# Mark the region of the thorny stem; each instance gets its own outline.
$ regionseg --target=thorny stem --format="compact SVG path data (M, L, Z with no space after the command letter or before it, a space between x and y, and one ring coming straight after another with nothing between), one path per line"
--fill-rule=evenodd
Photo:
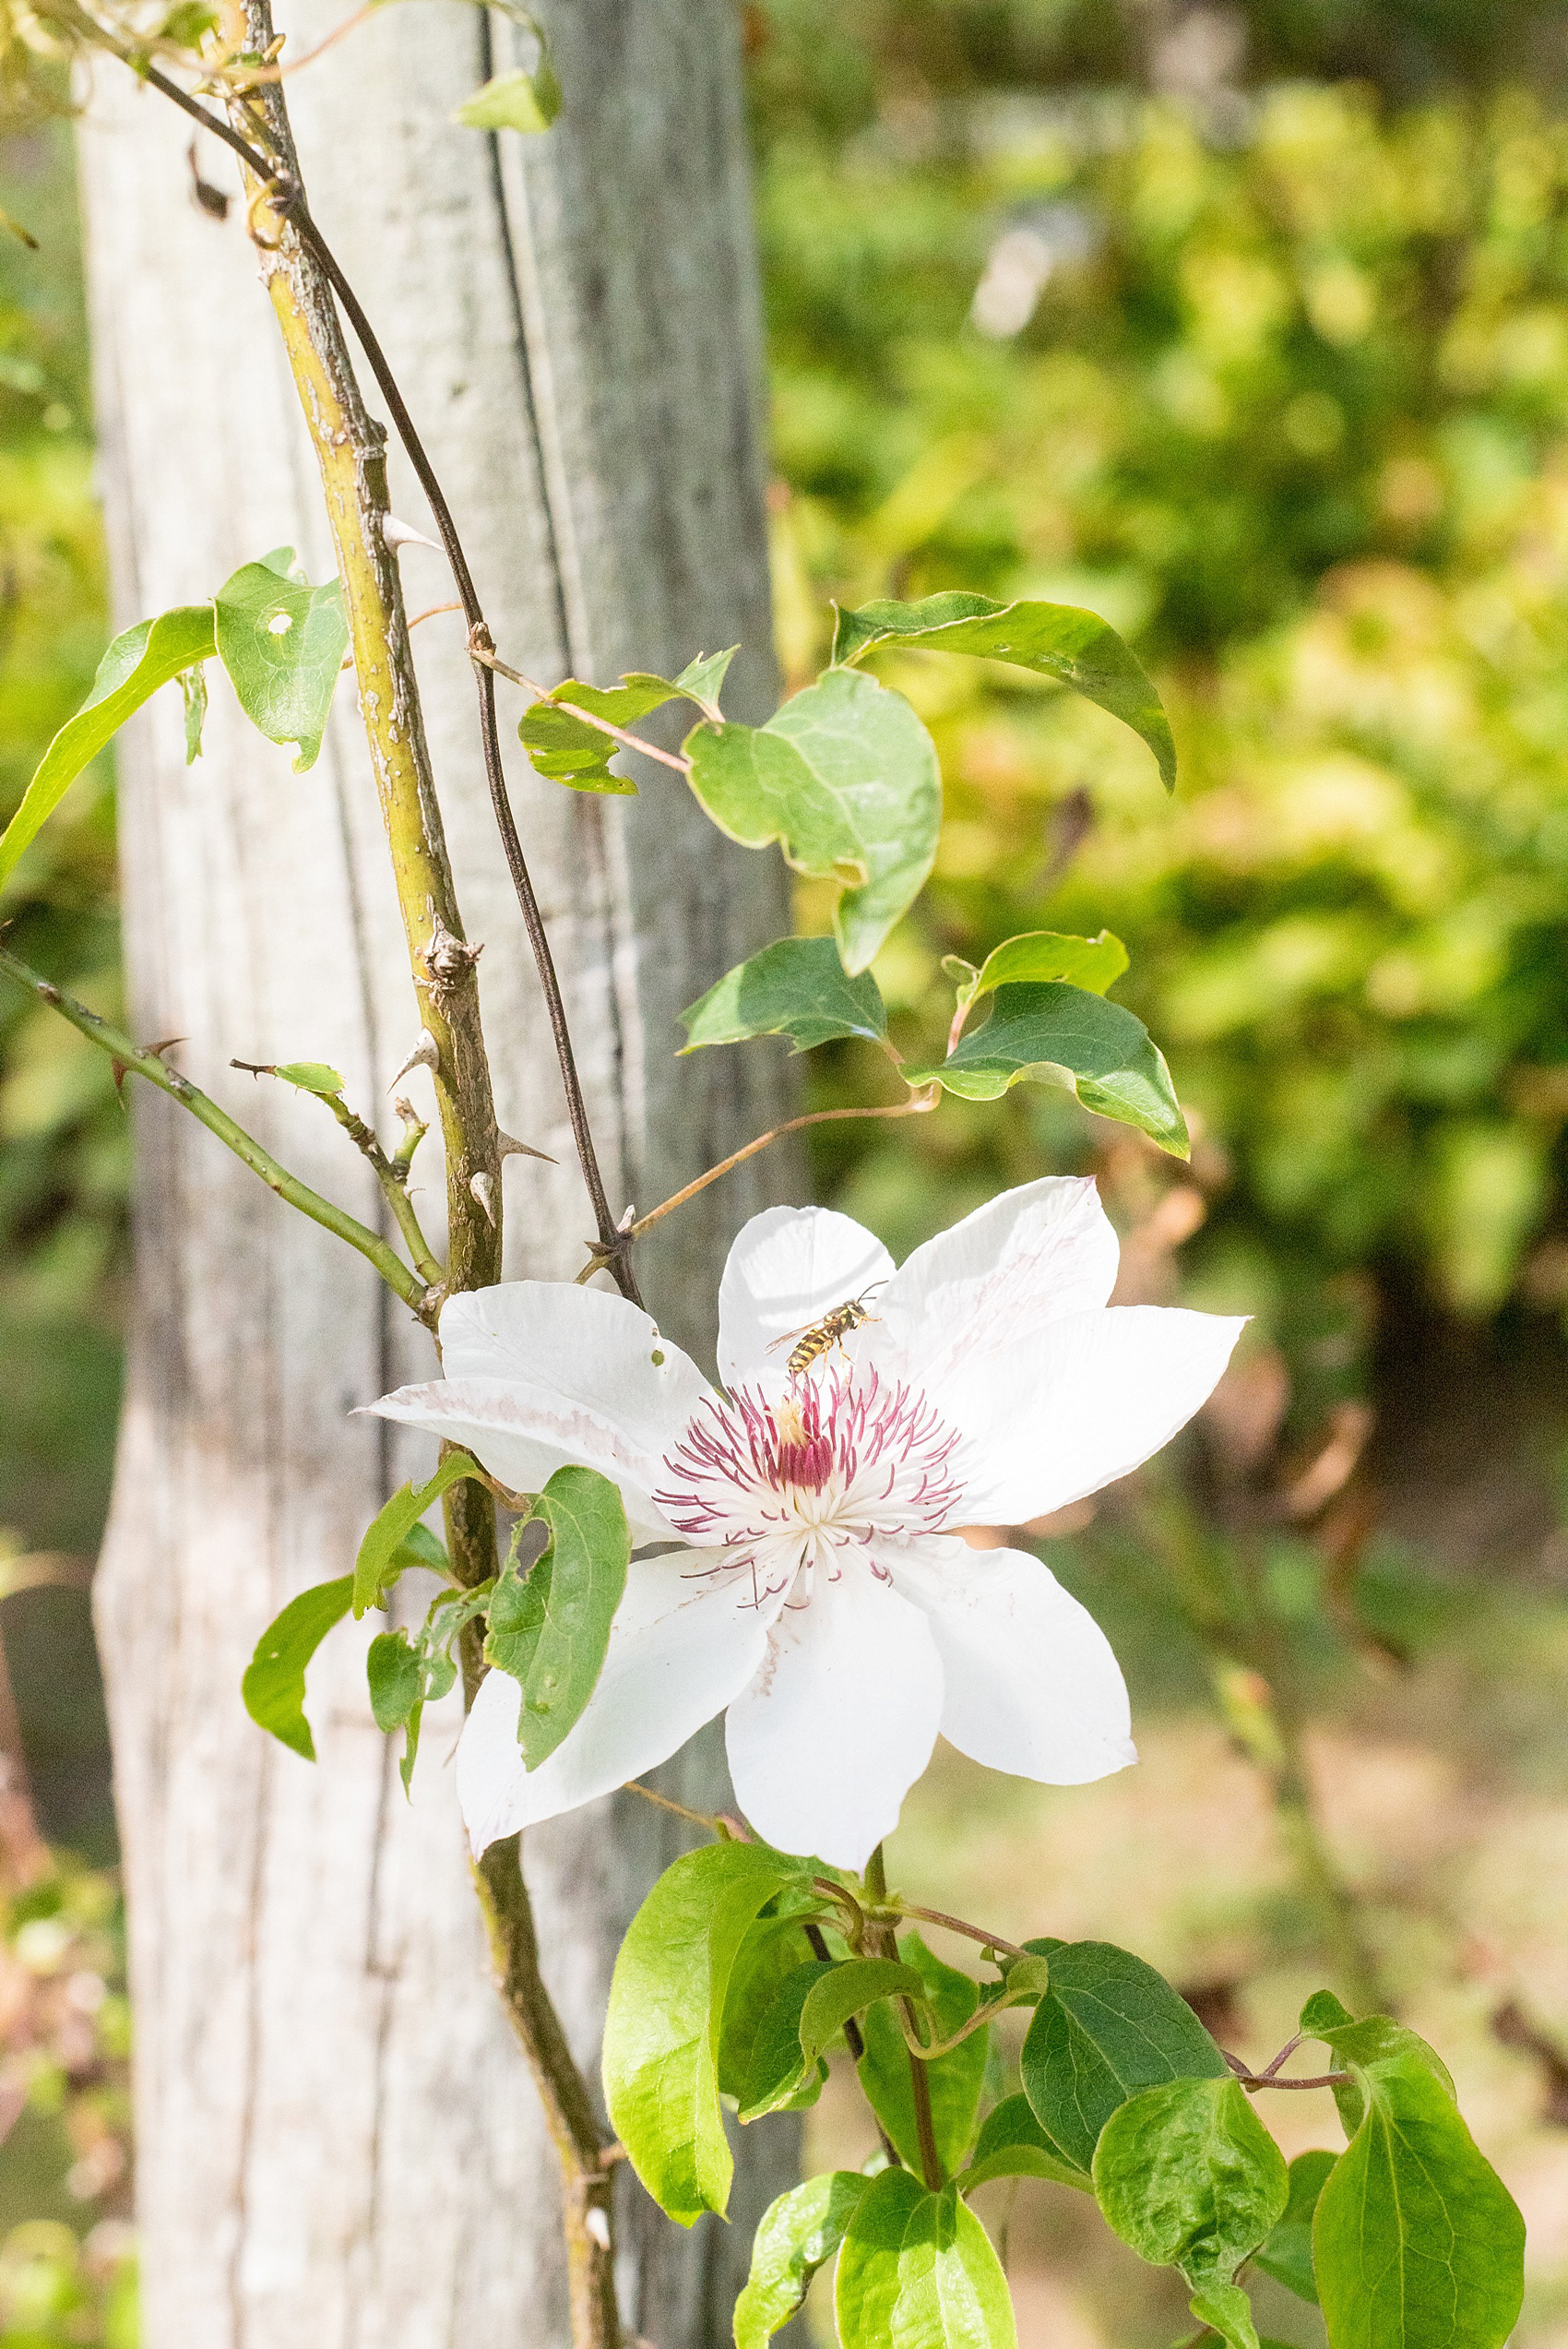
M368 1162L409 1248L415 1270L432 1289L445 1282L445 1271L423 1234L407 1187L409 1161L401 1156L389 1160L371 1127L343 1101L340 1094L317 1094ZM229 1066L256 1076L277 1074L275 1066L232 1059Z
M909 2055L912 2099L922 2176L929 2190L939 2193L946 2180L936 2144L929 2078L925 2064L910 2048ZM866 1866L864 1879L870 1900L878 1906L886 1902L887 1890L883 1847L878 1843ZM879 1954L897 1961L897 1938L890 1926L879 1923L873 1926L870 1937L879 1944ZM907 2036L917 2029L913 2001L907 1997L897 2000Z
M630 1236L619 1232L605 1192L552 951L511 809L502 764L492 671L484 663L494 646L450 508L383 350L357 297L309 211L291 153L269 156L156 69L138 60L140 76L231 149L269 193L274 214L289 224L327 280L360 342L433 513L468 622L478 690L481 733L487 784L509 872L531 946L554 1043L576 1150L598 1227L600 1254L628 1297L641 1303L629 1262ZM267 91L263 102L277 113L287 137L280 86ZM253 0L252 16L263 13Z
M151 1050L146 1049L42 976L5 948L0 946L0 971L61 1014L79 1032L108 1054L119 1070L137 1073L192 1114L286 1202L362 1254L390 1288L422 1319L432 1324L434 1311L425 1282L412 1273L386 1240L316 1192L283 1166L217 1103Z

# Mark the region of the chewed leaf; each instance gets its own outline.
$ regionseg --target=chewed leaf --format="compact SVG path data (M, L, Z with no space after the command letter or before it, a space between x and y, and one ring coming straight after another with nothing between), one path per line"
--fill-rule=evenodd
M1128 968L1129 958L1123 943L1103 930L1094 939L1044 931L1021 935L1004 942L989 955L968 992L975 999L1009 984L1063 982L1097 995L1103 995Z
M526 1769L535 1769L552 1753L581 1717L602 1669L614 1613L624 1592L632 1539L619 1491L609 1480L585 1466L567 1465L553 1472L535 1505L534 1516L549 1529L549 1545L524 1579L509 1573L498 1581L490 1607L485 1659L518 1681L523 1690L517 1731Z
M245 714L270 741L298 745L295 771L306 771L316 759L349 639L340 584L335 579L315 588L290 577L292 549L279 549L260 562L241 566L221 588L214 601L216 646Z
M315 1740L303 1711L306 1668L325 1635L349 1612L353 1597L353 1577L346 1576L308 1590L291 1602L263 1633L242 1681L242 1698L252 1719L304 1759L315 1760Z
M852 976L862 972L923 885L933 863L941 817L940 777L934 744L908 701L856 672L837 668L790 700L759 730L732 722L699 727L686 741L692 788L709 817L730 838L754 849L778 841L793 869L843 887L834 923L844 968Z
M617 687L600 688L569 678L531 707L519 722L518 733L538 773L575 788L618 795L636 795L637 786L629 779L613 773L608 762L624 747L613 737L573 712L579 709L624 731L673 698L694 700L707 717L719 721L718 695L736 648L732 647L712 656L698 655L673 681L650 673L628 673Z
M778 940L726 974L706 996L680 1015L689 1035L683 1052L767 1035L787 1035L798 1054L831 1040L855 1036L880 1043L886 1035L886 1013L878 987L869 972L847 975L833 939L819 937Z
M994 1100L1019 1081L1035 1080L1062 1085L1093 1113L1138 1127L1173 1156L1188 1157L1191 1139L1164 1060L1141 1020L1122 1006L1064 983L1004 985L995 993L993 1015L984 1027L964 1033L947 1060L925 1067L907 1067L903 1074L911 1085L938 1081L949 1091L968 1099Z
M1177 757L1169 722L1153 683L1118 633L1095 614L1071 606L1026 600L1004 604L980 595L948 590L912 603L884 602L838 612L833 652L835 664L851 661L878 644L964 653L1008 662L1067 686L1127 723L1153 750L1168 788L1174 788Z
M213 609L205 604L177 608L124 632L111 643L99 667L88 700L53 739L0 841L0 880L2 884L70 786L125 721L160 686L193 669L214 651Z

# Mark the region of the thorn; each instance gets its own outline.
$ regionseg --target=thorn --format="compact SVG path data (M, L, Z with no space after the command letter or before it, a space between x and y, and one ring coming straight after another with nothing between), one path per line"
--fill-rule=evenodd
M422 1067L435 1070L439 1065L439 1052L434 1039L427 1029L422 1028L416 1046L394 1076L387 1089L389 1092L413 1067Z
M616 1226L617 1231L622 1233L628 1232L636 1219L636 1210L635 1205L629 1205L624 1210Z
M153 1056L160 1058L164 1054L176 1046L189 1041L188 1037L181 1036L173 1036L150 1045L147 1048ZM233 1064L240 1067L244 1064Z
M470 946L447 928L440 913L433 910L433 932L430 944L423 951L423 959L433 980L438 985L456 985L469 972L482 951L482 945Z
M191 177L193 196L198 207L210 217L220 222L227 219L231 199L228 194L203 180L199 168L196 139L193 137L187 150L187 161Z
M584 2216L584 2230L602 2251L608 2252L611 2248L611 2234L608 2215L602 2207L594 2204L588 2208Z
M559 1163L552 1156L497 1128L499 1153L503 1159L511 1154L522 1154L553 1165Z
M419 544L438 553L442 551L435 542L387 512L382 519L382 534L386 546L395 553L404 544Z
M484 1213L492 1228L495 1227L495 1217L493 1206L493 1178L485 1171L472 1175L469 1188Z

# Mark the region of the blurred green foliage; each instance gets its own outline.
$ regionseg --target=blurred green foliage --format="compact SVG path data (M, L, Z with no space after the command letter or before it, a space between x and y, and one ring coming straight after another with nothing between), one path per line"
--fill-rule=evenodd
M1130 633L1166 692L1184 763L1174 812L1163 805L1148 756L1096 710L1004 671L907 655L883 663L932 724L944 754L948 814L934 886L878 970L922 1056L945 1027L952 997L938 963L1029 927L1113 929L1134 955L1118 994L1148 1019L1206 1137L1197 1164L1214 1210L1188 1254L1192 1294L1258 1308L1288 1341L1368 1330L1368 1271L1421 1282L1460 1315L1568 1298L1562 1144L1568 1083L1568 124L1516 88L1396 106L1366 85L1212 83L1182 98L926 74L931 40L863 41L855 11L777 0L754 58L775 375L777 565L785 663L799 677L822 655L824 601L967 587L1086 603ZM1017 1095L986 1112L944 1111L895 1139L837 1127L822 1164L842 1201L906 1242L1040 1163L1088 1163L1089 1129L1047 1097ZM919 16L959 37L992 17L955 1ZM846 1098L870 1070L843 1048L826 1089Z

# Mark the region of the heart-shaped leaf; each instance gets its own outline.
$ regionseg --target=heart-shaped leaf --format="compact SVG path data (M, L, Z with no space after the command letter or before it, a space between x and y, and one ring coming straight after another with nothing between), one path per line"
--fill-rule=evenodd
M524 1578L509 1572L498 1580L490 1606L485 1659L521 1684L518 1736L526 1769L534 1770L557 1748L585 1711L603 1666L613 1616L624 1594L631 1549L631 1534L619 1490L611 1481L586 1466L567 1465L553 1472L534 1505L533 1517L548 1527L549 1544Z
M687 737L691 786L709 817L730 837L753 849L778 841L794 870L844 885L834 924L844 967L851 976L862 972L923 885L934 858L941 817L940 776L934 744L908 702L856 672L838 669L785 703L764 728L703 725Z
M683 1052L766 1035L788 1035L797 1054L831 1040L855 1036L880 1043L886 1038L886 1013L879 990L869 972L849 976L832 938L780 939L727 973L711 990L680 1016L689 1034Z
M269 741L297 744L295 772L309 769L317 757L349 640L340 584L335 579L314 588L290 575L292 549L281 549L262 561L244 566L226 581L214 600L216 647L245 713Z

